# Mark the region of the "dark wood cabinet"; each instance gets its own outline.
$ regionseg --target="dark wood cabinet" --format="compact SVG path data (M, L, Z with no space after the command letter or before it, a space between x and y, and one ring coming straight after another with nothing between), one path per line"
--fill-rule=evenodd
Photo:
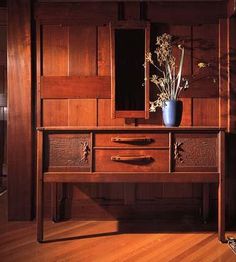
M225 242L225 213L224 194L225 180L224 147L225 141L223 129L215 128L140 128L133 127L127 128L80 128L72 127L56 128L38 128L38 164L37 168L38 178L38 203L37 207L38 241L43 241L43 190L45 182L59 182L114 183L214 183L218 184L218 228L219 240Z

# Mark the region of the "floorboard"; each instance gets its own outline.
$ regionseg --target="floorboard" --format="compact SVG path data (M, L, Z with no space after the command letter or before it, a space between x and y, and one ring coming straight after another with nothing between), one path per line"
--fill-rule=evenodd
M218 241L215 224L202 225L198 222L194 221L191 217L175 221L174 219L141 221L81 221L71 220L58 223L53 223L47 219L45 222L45 234L46 242L42 244L36 243L36 226L35 221L25 222L7 222L6 194L0 197L0 260L3 262L24 262L49 262L53 261L106 262L114 261L135 262L145 262L150 261L157 262L202 261L206 262L211 261L236 262L236 256L228 246L227 244L222 244ZM227 232L227 235L235 236L236 232Z

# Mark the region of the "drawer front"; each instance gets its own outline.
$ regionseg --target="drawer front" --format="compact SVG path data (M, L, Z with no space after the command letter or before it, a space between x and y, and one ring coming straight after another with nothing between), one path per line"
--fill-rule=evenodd
M173 151L173 155L174 171L208 171L217 172L218 168L218 141L217 134L203 134L175 134L174 136Z
M98 133L96 134L95 135L95 146L98 147L168 147L169 145L169 137L168 133L162 133L158 134L154 133Z
M169 151L164 149L156 150L123 150L115 149L111 150L97 149L95 151L95 170L93 171L100 172L160 172L168 172L169 168Z
M91 162L91 141L90 134L49 134L45 137L44 156L44 171L75 171L79 172L79 171L83 172L90 171L92 163Z

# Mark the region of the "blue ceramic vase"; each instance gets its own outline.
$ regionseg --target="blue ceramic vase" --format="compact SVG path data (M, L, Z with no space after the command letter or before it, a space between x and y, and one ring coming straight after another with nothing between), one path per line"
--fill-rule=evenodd
M165 126L168 127L176 127L180 125L182 117L183 106L182 101L178 100L168 100L170 101L166 101L164 106L162 108L163 121Z

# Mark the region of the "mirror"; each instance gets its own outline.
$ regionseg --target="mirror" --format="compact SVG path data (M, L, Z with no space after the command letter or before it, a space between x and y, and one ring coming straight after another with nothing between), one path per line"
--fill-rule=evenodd
M120 117L125 118L148 118L149 114L149 83L145 79L149 69L147 65L144 69L145 53L149 51L149 46L150 32L148 23L138 22L132 24L123 22L122 24L111 25L111 67L112 89L112 117L116 118Z

